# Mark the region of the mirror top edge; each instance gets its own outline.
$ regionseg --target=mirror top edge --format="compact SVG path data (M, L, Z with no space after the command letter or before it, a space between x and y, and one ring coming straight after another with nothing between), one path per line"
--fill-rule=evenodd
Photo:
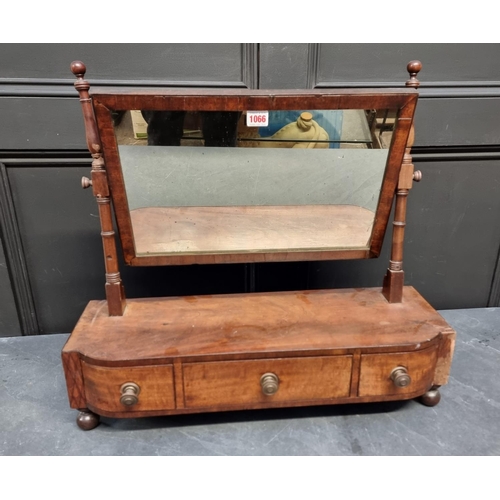
M381 96L399 95L408 96L414 96L418 95L418 89L408 87L394 88L373 88L297 89L252 89L230 88L208 88L182 87L139 87L135 88L127 87L91 87L89 91L92 97L96 98L114 96L118 95L125 96L174 96L197 97L247 97L296 96L300 97L313 95L322 96L370 96L374 95Z

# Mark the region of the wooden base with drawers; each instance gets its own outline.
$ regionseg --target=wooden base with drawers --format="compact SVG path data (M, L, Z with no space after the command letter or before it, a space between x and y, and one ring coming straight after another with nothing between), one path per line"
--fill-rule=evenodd
M99 415L116 418L246 409L410 399L422 396L424 404L433 405L439 401L438 387L447 382L456 334L438 313L411 287L403 287L403 302L390 304L378 288L163 298L129 299L123 316L109 316L106 300L90 302L63 350L62 355L71 407L81 410L77 421L82 429L91 429L99 423Z
M407 198L414 181L423 178L412 163L411 150L414 140L413 119L418 96L420 61L409 62L406 89L348 89L274 90L177 88L97 88L90 95L84 63L75 60L71 66L82 107L88 147L93 159L90 179L82 178L82 188L91 187L98 205L104 254L106 301L90 301L62 353L71 407L79 409L78 425L85 430L97 426L101 415L116 418L260 408L398 400L420 397L429 406L439 403L439 387L447 382L456 334L438 314L412 287L404 287L403 253ZM118 262L113 211L126 265L137 266L244 263L378 258L394 205L391 255L382 288L307 291L162 298L126 299ZM367 143L364 151L350 148L352 141L309 155L322 140L309 138L298 149L266 148L266 152L241 156L242 151L230 151L229 129L243 113L308 110L307 114L352 111L380 119L394 117L388 151L380 150L380 140ZM206 141L217 128L204 127L205 148L178 149L176 141L159 137L174 126L172 120L193 112L220 122L221 142ZM148 147L131 147L118 143L113 115L129 110L142 110L150 116ZM301 131L314 126L300 114Z

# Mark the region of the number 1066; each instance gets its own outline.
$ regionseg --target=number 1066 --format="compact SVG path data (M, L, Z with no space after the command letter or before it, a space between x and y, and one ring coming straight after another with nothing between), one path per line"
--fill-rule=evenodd
M267 126L269 121L268 116L268 112L256 112L248 111L247 114L247 118L246 122L247 126Z

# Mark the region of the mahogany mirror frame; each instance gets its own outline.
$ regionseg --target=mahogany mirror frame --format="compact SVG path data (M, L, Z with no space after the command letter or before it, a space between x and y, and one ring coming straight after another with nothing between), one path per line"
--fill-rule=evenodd
M94 88L90 94L106 171L125 262L132 266L143 266L288 261L358 259L374 258L379 256L386 231L418 98L418 90L409 87L397 89L250 90L242 89L152 88L131 90L115 88ZM397 117L389 150L369 246L365 249L329 249L267 252L223 253L191 253L140 255L136 253L133 230L118 147L111 112L133 110L134 109L164 111L206 111L285 110L308 109L313 110L382 109L397 109Z

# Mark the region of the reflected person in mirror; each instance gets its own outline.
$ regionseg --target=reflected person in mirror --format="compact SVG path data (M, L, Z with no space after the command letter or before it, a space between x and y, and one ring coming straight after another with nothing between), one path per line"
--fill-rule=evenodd
M147 123L148 145L176 146L180 146L186 114L186 111L141 111L142 115ZM215 112L200 112L201 120L201 126L205 147L236 147L238 119L239 120L241 112Z

